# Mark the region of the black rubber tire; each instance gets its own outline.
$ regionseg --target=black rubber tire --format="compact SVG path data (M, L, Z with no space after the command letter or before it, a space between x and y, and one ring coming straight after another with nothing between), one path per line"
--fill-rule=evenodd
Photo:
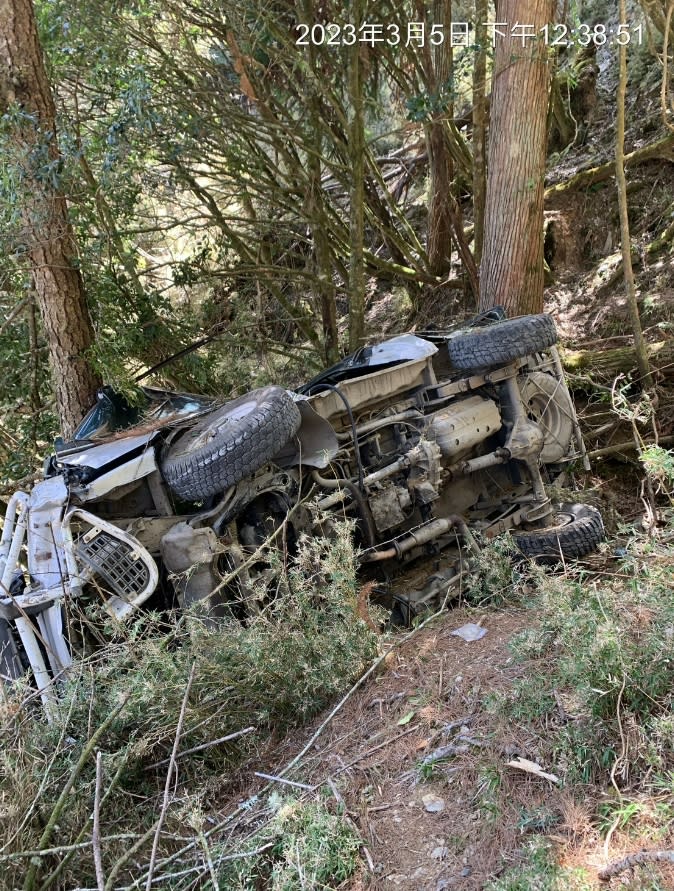
M555 525L538 530L519 531L513 534L517 547L524 555L541 563L558 563L565 559L575 559L583 557L595 551L600 543L605 539L605 532L601 514L596 508L586 504L564 503L555 506Z
M458 369L470 369L505 364L515 359L542 351L555 344L558 338L554 321L549 314L537 314L508 319L485 326L469 330L460 336L450 339L447 344L448 353L453 366Z
M221 492L260 468L284 447L300 426L301 414L291 397L283 388L271 386L255 390L224 405L198 422L170 445L161 463L161 470L168 485L179 498L188 501L199 501Z

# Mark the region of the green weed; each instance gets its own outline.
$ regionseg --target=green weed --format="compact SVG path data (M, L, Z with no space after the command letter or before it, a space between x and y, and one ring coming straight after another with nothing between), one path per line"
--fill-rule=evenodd
M522 851L522 858L524 862L510 868L499 878L486 884L483 891L590 891L594 887L584 870L563 868L555 860L551 844L541 837L533 837Z
M253 835L241 853L251 850L260 852L235 862L220 869L219 886L234 891L252 891L262 886L268 891L303 891L310 888L315 890L332 888L348 879L358 867L360 838L341 815L332 813L321 803L305 803L289 800L280 804L272 821L261 831Z

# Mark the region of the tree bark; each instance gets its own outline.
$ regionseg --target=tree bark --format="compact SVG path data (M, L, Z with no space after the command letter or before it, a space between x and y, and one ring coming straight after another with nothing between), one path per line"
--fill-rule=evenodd
M625 109L625 98L627 78L626 46L620 45L618 50L619 62L619 77L617 93L616 138L616 155L615 160L620 222L623 268L627 300L630 316L635 347L636 358L642 385L648 390L653 384L640 317L636 294L636 289L631 257L631 250L627 200L627 188L624 163ZM626 25L626 0L620 0L619 5L620 25Z
M363 345L364 338L365 294L364 243L364 158L365 152L362 67L359 45L357 41L351 49L349 69L349 96L352 108L352 112L349 130L349 152L352 170L352 179L350 195L350 227L349 292L349 348L354 351ZM352 9L352 19L357 31L364 18L364 0L357 0Z
M480 274L481 310L502 304L511 315L542 312L544 279L543 244L543 197L546 150L546 126L549 78L546 46L540 29L552 19L553 0L500 0L497 19L508 24L501 28L505 36L497 36L492 89L484 243ZM532 27L534 36L524 39L511 33L517 22Z
M62 429L65 436L70 436L93 400L100 381L89 363L87 354L94 341L94 333L86 302L82 278L77 266L74 238L68 215L66 200L59 183L61 162L55 131L55 109L45 69L32 0L0 0L0 112L7 114L10 122L12 162L18 165L23 191L18 199L21 203L21 223L20 244L30 263L35 292L48 345L53 382Z
M453 105L448 85L452 76L452 41L446 40L428 52L426 77L437 107L432 113L430 122L426 125L426 141L429 161L430 193L428 216L427 250L430 270L433 275L446 275L451 268L452 236L452 225L451 212L453 165L445 131L445 120L451 120L453 113ZM434 21L443 24L444 34L449 34L451 26L451 0L435 0L433 7ZM447 96L445 107L440 107L442 96Z
M324 205L324 195L322 189L322 167L321 156L323 137L321 122L321 98L312 85L308 100L310 127L316 150L308 154L307 161L309 184L307 199L307 214L310 225L313 243L313 262L317 296L319 301L322 332L323 356L328 367L339 360L339 339L336 300L336 290L333 278L333 260L330 246L328 225ZM312 0L303 0L301 7L304 22L314 21L315 10ZM315 72L317 63L315 45L311 42L308 49L310 69Z
M486 198L486 136L487 122L486 77L487 39L488 0L475 0L475 31L476 51L473 73L473 205L474 229L474 258L478 268L481 262L483 247L485 202Z
M634 346L607 349L589 350L561 350L562 362L568 373L586 373L603 382L613 380L620 373L626 374L638 367ZM646 347L648 358L660 375L671 380L674 375L674 338L649 344Z

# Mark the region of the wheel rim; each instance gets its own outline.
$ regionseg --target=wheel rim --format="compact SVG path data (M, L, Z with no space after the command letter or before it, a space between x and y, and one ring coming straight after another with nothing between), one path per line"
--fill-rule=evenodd
M563 512L553 513L553 523L552 528L562 528L572 524L575 518L572 514Z
M532 372L520 381L520 391L527 415L539 426L544 436L543 446L540 458L545 463L554 463L565 456L573 435L572 405L563 385L550 375L543 372Z

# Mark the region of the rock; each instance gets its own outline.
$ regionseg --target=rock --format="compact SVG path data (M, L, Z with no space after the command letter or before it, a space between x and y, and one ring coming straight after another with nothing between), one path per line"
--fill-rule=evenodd
M428 813L439 813L443 811L445 806L444 799L431 793L422 796L423 806Z
M448 855L449 851L446 846L439 846L435 847L431 853L431 857L436 860L444 860Z

